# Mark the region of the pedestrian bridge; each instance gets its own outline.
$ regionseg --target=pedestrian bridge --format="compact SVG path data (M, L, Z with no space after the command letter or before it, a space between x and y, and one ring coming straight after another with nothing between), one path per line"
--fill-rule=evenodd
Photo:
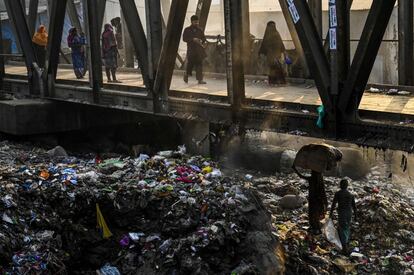
M56 81L49 94L44 96L48 99L86 105L91 105L114 109L143 113L180 119L193 120L225 125L238 124L247 129L273 131L352 141L364 145L370 145L389 148L411 150L414 127L414 96L408 95L388 95L384 93L374 93L366 92L362 99L359 111L360 118L348 126L355 130L346 132L339 129L335 132L332 128L332 124L327 120L325 129L320 129L315 125L318 118L316 110L321 104L318 92L311 80L291 79L287 85L270 87L266 82L265 77L255 76L246 76L245 84L246 98L241 109L236 114L229 101L226 74L206 74L207 85L199 85L194 78L187 84L182 81L182 71L176 70L173 77L164 110L160 111L155 108L154 99L150 90L145 87L141 74L135 69L119 69L118 78L123 83L116 84L104 82L103 87L99 94L95 96L87 73L82 81L76 79L69 65L59 65ZM29 96L30 92L26 66L15 64L6 66L6 71L3 93L12 93ZM379 87L386 90L390 88L383 85Z

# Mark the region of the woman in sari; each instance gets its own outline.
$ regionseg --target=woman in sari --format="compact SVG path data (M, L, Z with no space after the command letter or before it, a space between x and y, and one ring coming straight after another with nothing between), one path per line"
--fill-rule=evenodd
M102 36L102 55L104 62L106 75L109 82L120 83L116 77L116 72L118 65L118 48L115 36L113 30L112 26L109 24L105 24L104 29ZM112 80L110 79L112 74Z
M76 28L71 28L67 39L68 46L71 48L72 52L72 61L74 72L77 78L77 79L81 79L84 77L85 71L85 59L84 46L86 43L84 35L79 35Z

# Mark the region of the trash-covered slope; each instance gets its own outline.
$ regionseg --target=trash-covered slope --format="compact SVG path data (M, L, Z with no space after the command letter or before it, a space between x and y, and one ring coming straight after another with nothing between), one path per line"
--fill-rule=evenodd
M23 145L1 142L0 150L0 274L82 274L98 270L102 274L231 274L278 274L284 271L283 259L276 237L271 233L270 216L253 190L244 187L244 180L233 177L225 177L214 162L204 158L185 156L183 147L176 151L165 151L151 157L142 154L138 159L124 158L97 158L93 156L67 157L61 148L49 152Z

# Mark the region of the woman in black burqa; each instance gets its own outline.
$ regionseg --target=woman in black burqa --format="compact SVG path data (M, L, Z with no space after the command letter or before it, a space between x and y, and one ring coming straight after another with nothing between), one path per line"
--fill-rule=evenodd
M279 33L276 28L276 25L274 21L269 21L267 25L265 33L259 52L260 55L265 55L266 59L269 69L268 76L270 85L281 84L286 84L284 68L282 66L286 52L286 50L281 37Z

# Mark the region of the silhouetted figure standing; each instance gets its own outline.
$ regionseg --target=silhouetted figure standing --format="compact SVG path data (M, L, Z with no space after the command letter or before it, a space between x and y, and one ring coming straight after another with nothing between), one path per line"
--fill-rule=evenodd
M286 84L284 68L282 67L286 50L281 37L278 31L277 31L275 22L271 21L267 23L267 25L264 37L258 54L266 56L266 60L269 68L268 77L270 85L279 84Z
M333 213L338 203L338 220L339 226L338 231L341 242L343 247L343 250L346 254L348 250L348 245L350 240L351 230L352 215L354 212L355 220L357 214L355 200L354 196L348 191L348 181L343 179L340 183L341 190L335 194L330 213L330 217L333 218Z
M316 234L321 234L321 227L320 220L324 219L328 207L328 203L324 185L323 174L312 170L310 177L302 175L295 167L293 167L294 171L298 174L299 177L308 181L309 183L308 206L309 223L311 231Z
M207 84L203 79L203 61L206 57L206 51L205 53L204 43L206 43L206 39L203 30L199 26L199 17L195 15L191 17L191 26L187 27L184 31L183 36L183 41L187 43L187 64L186 71L184 77L185 83L188 83L188 76L192 76L193 67L196 71L196 78L199 84Z
M109 24L105 24L104 29L102 36L102 55L104 62L106 75L109 83L110 82L121 83L116 77L116 72L118 65L118 55L119 55L115 36L113 30L112 26ZM112 80L110 79L112 74Z

